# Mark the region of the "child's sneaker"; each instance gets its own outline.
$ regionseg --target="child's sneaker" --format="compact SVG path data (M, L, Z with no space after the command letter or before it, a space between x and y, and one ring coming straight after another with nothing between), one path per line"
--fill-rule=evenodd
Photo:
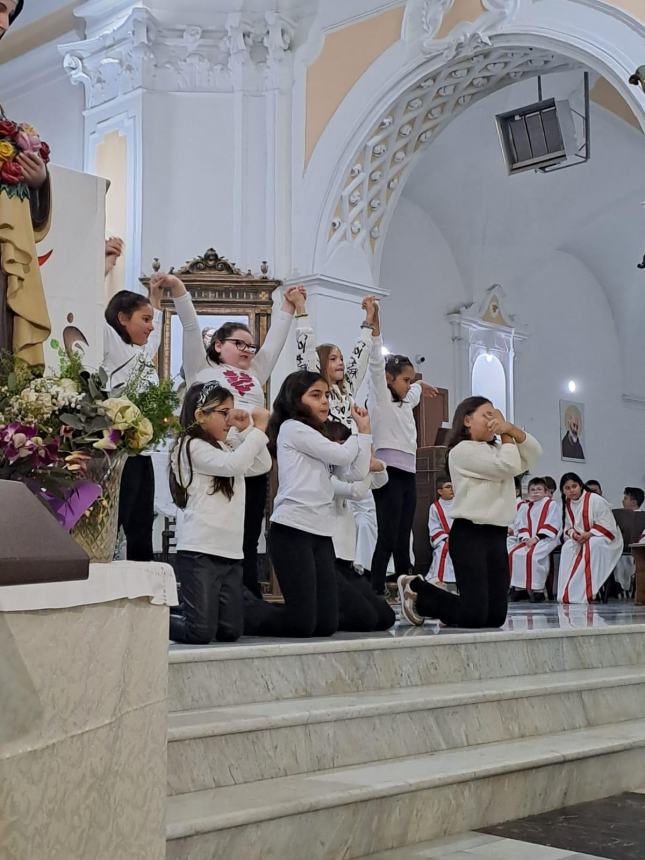
M413 575L403 575L398 578L397 584L401 605L401 613L411 625L422 626L424 622L424 617L418 614L416 610L416 594L409 586L410 582L417 577Z

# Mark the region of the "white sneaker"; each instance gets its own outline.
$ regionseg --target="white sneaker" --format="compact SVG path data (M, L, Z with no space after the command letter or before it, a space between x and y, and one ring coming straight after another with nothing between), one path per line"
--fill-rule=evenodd
M401 575L397 581L397 585L401 606L401 613L411 625L420 626L424 624L424 617L418 614L416 610L416 601L417 595L409 586L410 582L417 577L414 575Z

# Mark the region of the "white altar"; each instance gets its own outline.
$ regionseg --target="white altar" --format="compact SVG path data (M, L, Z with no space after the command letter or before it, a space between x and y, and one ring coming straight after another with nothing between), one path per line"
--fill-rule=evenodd
M161 860L165 855L165 831L168 640L168 606L177 604L176 582L170 567L159 563L141 564L119 562L109 565L91 565L88 581L0 587L0 687L3 696L0 711L0 839L2 860Z

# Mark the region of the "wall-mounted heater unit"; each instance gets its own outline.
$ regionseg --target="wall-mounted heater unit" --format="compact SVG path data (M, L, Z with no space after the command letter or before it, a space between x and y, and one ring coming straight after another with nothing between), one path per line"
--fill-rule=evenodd
M568 101L542 98L542 80L538 78L538 102L524 107L497 115L496 120L501 144L509 175L529 170L549 172L580 164L590 160L589 74L584 73L584 114L575 110ZM576 117L581 125L582 144L578 144L578 133L576 127Z

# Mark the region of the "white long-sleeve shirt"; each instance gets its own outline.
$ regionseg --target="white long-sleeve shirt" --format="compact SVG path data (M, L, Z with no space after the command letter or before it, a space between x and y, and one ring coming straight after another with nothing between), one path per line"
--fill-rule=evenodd
M372 336L371 329L363 327L348 359L345 366L343 391L338 384L330 384L330 417L352 428L353 424L351 410L354 399L363 382L367 372ZM320 362L316 347L314 332L310 325L308 316L304 315L297 321L296 336L297 349L296 362L298 369L320 372Z
M200 439L192 439L183 446L181 460L181 482L184 486L191 476L187 450L189 445L193 472L193 477L188 490L188 500L186 508L178 512L176 533L177 550L199 552L231 559L241 559L243 555L243 535L245 500L245 477L266 473L271 467L271 458L268 452L266 435L257 428L249 427L232 440L214 445ZM214 476L233 478L233 496L229 501L222 492L212 493ZM178 477L178 447L171 458L171 468Z
M353 512L348 502L361 501L370 496L372 489L377 489L385 485L388 480L387 468L380 472L370 472L363 481L346 482L332 475L331 479L334 495L336 523L333 535L333 542L336 558L353 562L356 556L357 528Z
M523 443L492 444L466 440L459 443L449 452L449 469L455 496L452 515L454 519L466 519L478 524L486 524L509 527L516 517L516 503L514 477L532 468L542 454L542 448L535 438L528 433Z
M158 384L159 379L153 363L160 345L162 322L162 311L154 309L153 322L154 328L150 335L146 344L142 346L126 343L112 326L104 319L103 328L103 356L102 365L108 376L108 386L112 388L127 383L141 361L145 362L148 369L147 379L152 384Z
M413 411L420 401L422 389L418 383L414 383L403 401L395 401L386 383L385 370L385 358L382 352L382 337L373 337L368 366L369 382L368 409L370 416L375 448L378 455L384 449L389 449L407 454L414 461L417 449L417 432Z
M174 299L175 308L183 329L183 366L187 385L216 381L233 393L235 406L248 412L265 405L264 386L269 378L284 346L293 320L293 315L281 310L273 311L272 322L263 345L253 359L247 372L231 365L212 362L208 359L204 346L201 327L190 294L186 294Z
M271 521L317 535L332 536L335 528L334 491L331 480L332 474L346 481L361 481L368 475L371 456L372 435L362 434L351 437L342 444L329 440L317 430L297 420L287 420L281 425L277 442L277 456L279 485Z

